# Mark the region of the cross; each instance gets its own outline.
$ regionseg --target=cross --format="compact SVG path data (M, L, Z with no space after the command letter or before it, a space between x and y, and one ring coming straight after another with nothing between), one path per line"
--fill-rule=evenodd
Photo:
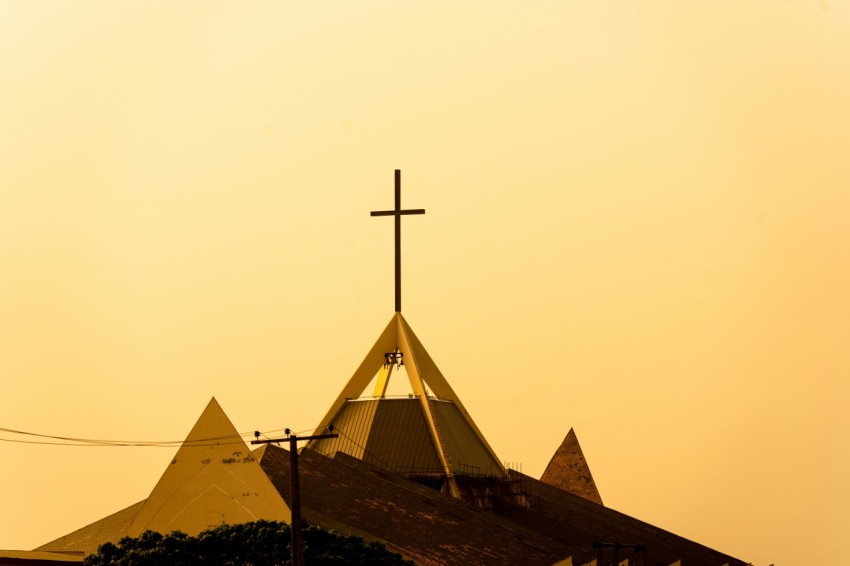
M415 209L401 210L401 170L395 169L395 207L393 210L381 211L372 211L371 216L395 216L395 312L401 312L401 252L400 248L401 234L401 215L422 214L426 213L424 209Z

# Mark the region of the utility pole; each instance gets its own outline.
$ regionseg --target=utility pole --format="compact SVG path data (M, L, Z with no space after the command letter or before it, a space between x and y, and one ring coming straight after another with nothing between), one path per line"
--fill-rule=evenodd
M333 424L328 427L332 434L326 434L300 437L294 434L290 434L289 429L286 429L287 437L278 439L271 439L259 440L259 432L255 432L255 439L251 444L260 444L279 443L283 441L289 441L290 461L291 509L291 550L293 566L303 566L303 545L301 521L301 504L298 462L297 442L318 439L337 438L338 434L333 433Z

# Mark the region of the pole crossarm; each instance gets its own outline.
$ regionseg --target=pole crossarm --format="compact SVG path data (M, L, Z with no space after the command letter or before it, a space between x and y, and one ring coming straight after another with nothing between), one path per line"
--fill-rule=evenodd
M257 440L251 441L251 445L261 444L278 443L286 441L287 442L291 442L293 438L297 441L305 441L317 439L336 438L340 435L333 433L335 434L327 434L307 436L302 436L292 435L282 438Z

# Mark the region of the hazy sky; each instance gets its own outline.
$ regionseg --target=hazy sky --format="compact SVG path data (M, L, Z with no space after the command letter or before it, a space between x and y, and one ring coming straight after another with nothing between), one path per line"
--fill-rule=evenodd
M392 170L402 168L403 205L428 211L404 220L404 314L499 456L538 478L571 425L575 428L606 505L761 566L826 563L847 552L850 460L850 4L845 0L763 0L467 2L149 2L0 0L0 427L74 437L145 440L181 440L214 394L240 431L314 427L392 315L392 221L368 213L392 207ZM175 450L166 448L76 448L0 442L0 548L32 548L147 497Z

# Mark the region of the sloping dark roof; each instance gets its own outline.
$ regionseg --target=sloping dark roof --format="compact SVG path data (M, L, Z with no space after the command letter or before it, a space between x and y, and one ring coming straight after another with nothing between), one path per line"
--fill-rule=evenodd
M648 565L666 566L678 560L687 566L743 566L747 563L607 507L599 505L510 469L509 473L514 479L522 480L524 488L533 504L531 510L516 507L495 510L502 516L522 523L544 535L554 537L566 544L574 557L592 558L591 550L594 542L604 543L641 544L648 548ZM619 560L629 558L628 553L622 552Z
M666 566L679 559L689 566L744 566L743 562L618 512L513 471L509 475L527 496L528 506L515 505L507 501L491 510L481 509L393 474L382 471L341 452L331 459L309 449L300 451L299 461L303 516L311 524L384 542L390 548L421 564L462 564L466 566L507 564L550 565L569 556L579 565L595 558L593 543L645 544L648 548L649 565ZM289 452L271 444L254 453L285 500L289 502ZM624 550L619 559L630 557Z
M576 436L572 427L563 441L553 456L540 479L543 482L602 505L602 500Z
M388 547L423 565L460 564L467 566L510 564L550 565L569 556L574 557L574 564L582 564L595 558L593 543L643 544L648 547L648 566L667 566L677 560L688 566L745 566L744 562L515 471L509 471L511 485L518 486L528 505L518 505L506 500L485 510L382 470L341 452L331 459L311 450L302 450L299 456L303 516L311 524L385 543ZM100 544L119 541L146 502L142 501L40 547L36 551L95 552ZM274 486L286 501L290 501L289 451L273 445L267 445L252 452ZM628 552L622 551L619 559L630 558Z
M594 543L641 544L649 549L647 566L666 566L680 559L685 566L745 566L743 562L608 508L585 498L513 471L501 475L455 474L463 500L413 481L405 476L346 453L341 448L330 458L308 447L299 452L303 514L310 524L383 542L390 548L423 565L461 564L467 566L514 565L551 565L572 556L576 565L587 563L595 557ZM290 497L290 452L271 444L249 453L248 449L213 400L194 429L200 436L194 447L191 433L158 484L172 487L134 505L35 549L45 551L94 553L102 543L115 542L129 534L155 496L164 501L190 482L200 496L219 485L222 472L241 478L227 466L253 466L255 477L242 477L242 484L268 486L257 491L256 513L222 515L223 521L233 524L258 518L279 519L268 506L271 502L286 510ZM436 416L444 409L450 414L440 426L440 435L458 435L468 421L451 422L455 405L448 403L433 410ZM174 522L169 520L151 526L163 533ZM214 497L210 509L220 515L229 503L216 506ZM403 402L386 406L403 409L411 403ZM221 467L206 454L221 458ZM456 438L446 445L462 447ZM240 439L237 453L231 439ZM619 559L631 558L624 550ZM205 454L196 454L193 449L200 448ZM179 466L190 466L184 474ZM179 516L178 510L168 516Z
M4 550L0 550L0 566L11 566L15 565L30 566L47 566L59 564L64 565L71 563L81 563L84 558L82 555L75 555L52 552L30 551Z
M100 545L109 542L116 542L127 534L127 530L144 504L146 499L66 535L34 549L36 551L65 552L81 552L88 554L95 552Z
M303 517L311 524L384 542L388 547L423 565L464 564L468 566L484 565L516 564L519 556L527 564L551 564L566 556L563 545L524 526L484 510L466 504L450 496L407 480L400 476L381 471L343 453L339 453L332 459L308 449L300 452L299 465ZM290 501L289 452L271 444L256 453L258 460L286 501Z

